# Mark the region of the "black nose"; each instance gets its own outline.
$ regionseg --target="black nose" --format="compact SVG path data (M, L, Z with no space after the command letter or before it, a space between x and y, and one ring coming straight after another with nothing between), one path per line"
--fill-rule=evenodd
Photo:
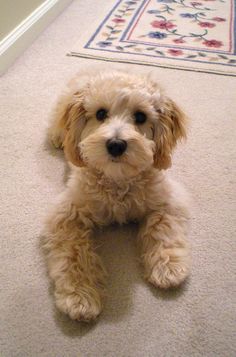
M106 142L106 146L109 153L110 154L114 157L121 156L125 151L127 147L127 145L126 141L118 139L110 139Z

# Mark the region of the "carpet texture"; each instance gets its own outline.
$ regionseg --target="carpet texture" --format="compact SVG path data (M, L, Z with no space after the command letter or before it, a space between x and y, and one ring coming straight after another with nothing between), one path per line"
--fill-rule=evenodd
M0 182L1 192L1 220L0 329L0 357L160 357L216 357L234 357L236 352L234 313L235 285L235 118L236 109L235 78L157 68L153 69L168 94L181 105L192 119L188 141L176 151L170 175L185 184L192 197L192 224L189 238L192 244L193 258L192 275L183 288L167 292L154 289L142 280L135 244L136 227L108 228L101 239L101 252L110 275L108 282L108 296L104 312L96 323L90 325L74 322L55 310L52 294L39 244L43 221L49 206L63 189L67 172L62 155L50 152L45 141L45 132L52 107L65 82L78 71L88 65L94 65L96 61L67 57L66 53L76 41L77 35L86 31L87 23L94 22L105 1L78 1L72 3L17 61L1 79L0 88L1 148L0 152L1 164ZM147 67L126 65L140 71L150 71ZM113 1L107 1L106 6L110 7Z
M202 72L217 73L236 76L236 19L235 15L236 1L232 0L227 1L221 0L203 0L199 2L188 0L115 0L109 10L103 9L99 12L97 19L88 26L87 32L82 34L70 54L74 56L101 59L108 61L115 61L145 64L156 66L182 69Z

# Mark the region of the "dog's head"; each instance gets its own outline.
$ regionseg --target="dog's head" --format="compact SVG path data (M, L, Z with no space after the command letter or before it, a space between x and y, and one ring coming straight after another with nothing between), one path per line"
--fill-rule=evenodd
M186 120L182 112L174 102L162 93L157 83L143 75L136 75L120 72L109 72L94 75L81 77L81 82L71 95L68 95L61 120L65 129L64 142L64 148L67 159L77 166L87 166L103 172L110 177L131 177L153 166L159 169L167 169L171 164L171 153L179 138L185 137Z

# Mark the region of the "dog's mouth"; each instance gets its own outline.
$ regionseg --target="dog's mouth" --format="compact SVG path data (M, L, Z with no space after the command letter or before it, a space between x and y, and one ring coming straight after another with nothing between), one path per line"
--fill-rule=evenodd
M121 161L122 163L121 158L117 158L111 157L111 161L114 163L121 163Z
M130 162L129 161L126 155L125 154L123 155L115 158L113 157L110 158L110 162L111 162L117 165L118 167L118 165L123 167L123 169L127 169L129 168L136 171L138 170L138 167L133 164Z
M118 164L129 164L128 159L128 155L127 157L126 153L122 154L121 156L113 157L112 155L108 155L109 159L110 162Z

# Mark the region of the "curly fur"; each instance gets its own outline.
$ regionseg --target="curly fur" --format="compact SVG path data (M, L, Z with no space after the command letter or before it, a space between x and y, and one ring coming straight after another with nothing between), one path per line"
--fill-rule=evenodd
M114 222L124 224L130 221L139 221L140 225L138 240L146 279L157 287L166 288L179 285L189 275L190 265L190 255L188 243L186 239L188 215L185 194L176 184L168 179L164 171L171 165L171 154L178 140L186 136L186 118L174 102L162 93L157 83L148 76L129 74L125 72L110 72L104 73L85 73L77 76L68 89L59 99L49 131L49 137L57 147L63 147L67 159L71 164L71 175L64 193L60 196L59 201L47 221L44 245L47 258L49 274L55 285L55 298L57 307L73 319L89 321L96 318L101 313L105 288L106 272L93 244L93 231L95 227L108 225ZM127 150L121 157L114 158L107 152L106 141L114 137L127 141ZM147 121L141 125L134 124L134 111L143 111L147 116ZM108 116L102 123L96 119L96 111L102 108L108 109Z

